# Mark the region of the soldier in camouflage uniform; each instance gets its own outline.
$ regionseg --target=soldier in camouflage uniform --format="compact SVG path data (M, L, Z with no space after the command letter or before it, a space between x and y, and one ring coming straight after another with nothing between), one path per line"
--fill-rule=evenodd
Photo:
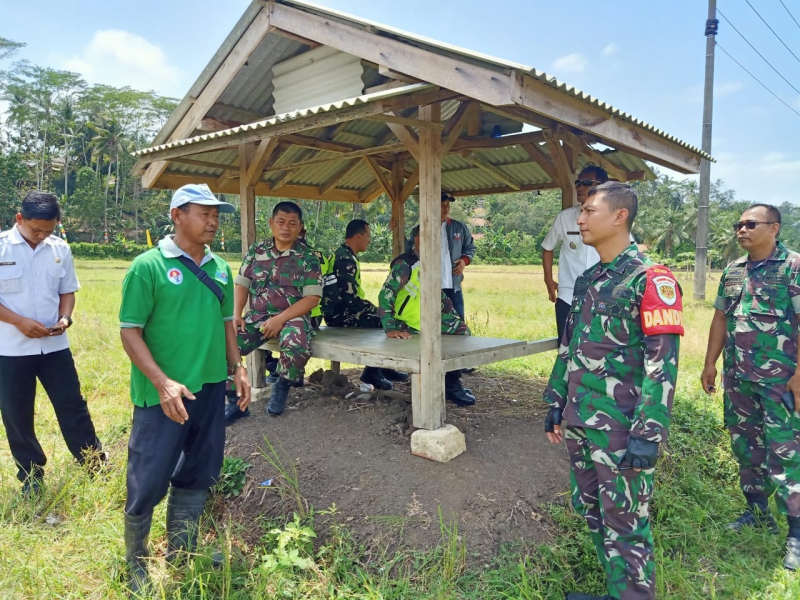
M267 410L269 415L276 416L283 412L290 387L294 383L302 382L305 367L310 357L310 343L315 332L311 322L310 312L318 303L322 294L322 276L318 258L298 240L302 225L302 213L300 207L291 202L279 202L274 208L269 222L273 237L266 241L254 244L247 252L235 281L235 295L234 317L241 355L249 354L270 338L279 338L280 357L277 369L278 380L273 386ZM251 309L245 316L241 316L248 300L251 300Z
M412 247L392 261L389 274L379 294L379 307L378 312L383 328L388 338L409 339L412 333L417 333L420 325L419 225L412 229L411 237L414 241ZM469 329L456 311L449 297L442 293L441 333L448 335L471 335ZM461 387L461 370L445 373L445 397L461 407L475 404L475 397L470 390Z
M357 255L368 248L371 237L369 223L360 219L354 219L347 224L345 235L345 241L328 261L327 268L323 274L323 296L321 304L326 325L334 327L381 328L381 322L377 312L377 307L365 298L365 293L361 285L360 264ZM393 386L392 381L408 381L409 375L389 369L366 367L360 377L361 381L368 383L380 390L391 390Z
M724 422L731 435L733 452L739 464L740 485L749 506L743 515L728 527L737 531L745 526L761 526L777 534L777 525L768 511L768 497L774 493L778 510L788 518L789 529L784 566L792 570L800 569L800 415L800 374L798 370L798 354L800 321L800 254L787 250L777 239L781 226L781 215L777 208L769 205L757 204L748 208L735 226L739 243L748 254L732 263L724 270L719 287L701 382L706 393L713 393L717 373L715 363L724 348L722 383L724 390Z
M595 596L573 592L566 597L570 600L607 599L642 600L655 598L655 567L648 511L659 444L667 439L678 365L679 335L683 335L681 292L669 269L652 263L630 243L629 232L638 207L636 193L626 184L611 182L598 186L584 203L578 222L583 242L596 248L602 261L584 272L576 281L574 297L557 357L544 397L551 407L544 424L551 443L566 441L571 467L572 503L577 512L585 518L600 561L606 573L607 596Z

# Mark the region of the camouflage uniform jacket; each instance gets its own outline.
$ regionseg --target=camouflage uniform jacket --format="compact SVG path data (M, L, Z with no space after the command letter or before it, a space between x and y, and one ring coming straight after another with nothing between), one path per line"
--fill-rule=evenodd
M679 334L683 334L680 289L669 270L653 263L632 245L607 265L599 263L582 274L576 281L574 298L557 358L543 399L552 406L562 408L566 425L610 431L626 431L647 441L664 442L667 438L678 365Z
M316 255L305 246L299 239L287 251L279 252L274 245L274 237L262 242L258 242L249 248L244 258L238 274L235 279L236 284L248 288L251 295L251 310L247 313L250 320L254 321L274 316L285 310L303 297L322 295L322 279L320 263Z
M357 257L350 247L346 243L338 247L332 258L333 263L331 275L327 279L323 290L322 307L323 315L327 318L339 316L345 313L352 314L360 313L373 307L372 303L361 297L360 264Z
M390 265L390 272L379 293L378 314L381 320L381 324L385 332L398 330L403 331L414 330L402 321L395 318L395 302L398 294L409 281L414 267L420 260L413 248L396 257ZM459 317L450 299L442 291L442 333L453 335L470 335L470 331L464 322Z
M728 265L722 275L714 307L726 314L727 334L724 348L723 369L724 376L768 384L786 383L794 373L796 367L798 334L800 326L800 254L788 250L779 241L773 254L763 261L749 262L746 255Z

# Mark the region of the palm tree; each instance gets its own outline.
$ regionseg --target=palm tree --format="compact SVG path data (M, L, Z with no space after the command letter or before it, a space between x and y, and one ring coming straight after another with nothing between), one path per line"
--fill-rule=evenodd
M133 142L125 136L123 129L115 119L110 119L104 122L105 127L94 123L86 123L95 133L91 143L98 153L97 160L101 161L105 155L108 159L108 167L105 193L106 199L104 203L104 223L105 231L108 231L107 212L107 201L109 189L112 165L116 165L115 194L115 205L119 207L119 194L120 184L119 167L121 154L133 148Z

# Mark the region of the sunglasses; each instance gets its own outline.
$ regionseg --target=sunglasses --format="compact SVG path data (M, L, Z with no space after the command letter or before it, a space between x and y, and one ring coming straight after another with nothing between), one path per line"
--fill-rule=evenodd
M578 179L574 182L576 186L589 187L591 187L596 184L600 183L599 181L590 179Z
M749 230L754 230L758 224L773 224L776 222L769 222L747 221L738 222L733 225L734 232L738 232L743 227Z

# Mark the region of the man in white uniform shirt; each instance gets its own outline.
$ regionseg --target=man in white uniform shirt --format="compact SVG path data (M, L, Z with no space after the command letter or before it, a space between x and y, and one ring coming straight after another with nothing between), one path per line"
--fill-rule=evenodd
M37 377L51 401L68 449L80 463L96 467L104 457L86 402L81 394L79 381L66 333L71 324L76 292L79 288L70 249L66 242L52 234L60 218L60 208L55 195L38 191L29 193L23 201L14 228L0 233L0 411L11 451L18 468L17 478L23 482L23 493L29 495L41 491L46 456L34 432L34 405Z
M550 301L555 303L556 321L559 340L561 338L573 298L573 292L575 281L585 270L599 262L599 255L593 247L583 244L577 223L581 207L588 197L589 190L608 181L608 174L601 167L590 165L583 169L575 182L577 194L578 205L562 210L556 217L554 223L541 245L543 249L542 257L545 281L548 291ZM559 261L558 282L553 277L553 252L560 242L561 246Z

